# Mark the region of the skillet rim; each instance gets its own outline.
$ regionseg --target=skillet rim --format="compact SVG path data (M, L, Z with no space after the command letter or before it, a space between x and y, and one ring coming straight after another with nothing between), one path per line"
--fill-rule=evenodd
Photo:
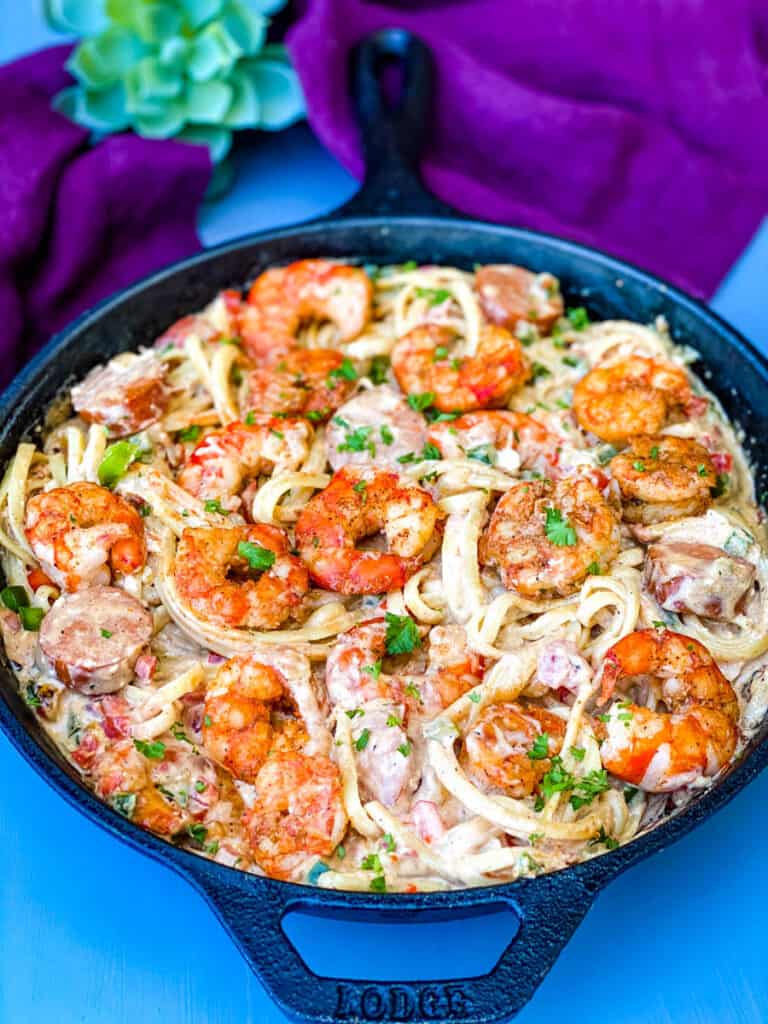
M753 741L725 775L690 803L623 846L578 863L541 875L487 886L417 894L325 890L315 886L262 877L203 858L136 825L97 797L84 783L69 775L34 735L35 719L27 722L12 709L4 686L0 686L0 727L20 755L68 803L113 836L180 873L207 895L202 879L210 875L219 876L223 885L263 887L294 896L297 905L309 900L320 907L398 908L455 909L502 901L537 885L572 882L593 895L622 871L677 841L729 802L768 765L768 735ZM219 257L262 244L329 231L350 230L367 231L395 227L423 227L492 234L496 238L538 243L577 259L586 258L620 277L631 276L635 282L706 323L728 347L739 352L761 379L768 399L768 357L728 322L698 299L657 275L601 249L588 246L554 234L462 217L423 215L333 217L332 213L311 221L253 233L207 249L159 269L99 301L54 335L13 379L0 396L0 440L9 432L8 417L40 372L56 362L88 324L108 314L110 310L174 274L215 262ZM0 676L16 685L15 673L4 664L0 664ZM26 435L28 428L21 430L19 440Z

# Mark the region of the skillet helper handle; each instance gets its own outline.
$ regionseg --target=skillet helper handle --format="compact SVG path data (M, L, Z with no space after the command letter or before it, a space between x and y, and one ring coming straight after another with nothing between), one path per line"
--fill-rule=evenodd
M323 892L244 874L226 878L203 863L192 871L192 881L202 891L271 997L286 1014L303 1024L339 1024L346 1021L407 1021L411 1024L488 1024L513 1018L530 999L592 903L596 887L570 875L552 875L519 882L501 894L491 888L396 896L389 910L386 898L361 893ZM354 918L359 911L381 919L418 921L420 914L431 921L440 916L469 916L503 907L511 909L519 919L519 929L491 971L484 976L454 980L387 982L320 977L308 968L281 928L282 918L293 909L316 915ZM456 973L461 974L461 950L454 950Z
M457 212L429 193L421 182L419 171L419 156L428 126L433 88L434 70L431 52L420 39L403 29L385 29L366 37L352 50L351 87L361 139L365 168L365 177L360 191L337 212L341 216L382 216L404 214L459 217ZM401 84L400 95L394 102L388 102L381 80L387 65L400 73Z

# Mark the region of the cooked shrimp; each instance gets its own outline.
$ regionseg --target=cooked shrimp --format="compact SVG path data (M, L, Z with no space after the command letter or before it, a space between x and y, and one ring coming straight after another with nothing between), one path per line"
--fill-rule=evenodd
M669 362L639 356L635 356L607 366L597 366L581 378L574 389L572 408L581 427L607 442L624 442L633 434L655 433L663 427L673 413L686 410L694 397L685 371Z
M184 316L173 323L156 340L153 346L161 351L168 347L183 349L188 338L194 335L203 343L208 343L226 338L238 338L240 331L240 316L242 308L242 297L237 289L225 289L218 293L215 299L201 312Z
M427 439L426 427L424 417L410 408L402 396L386 385L362 391L338 409L325 430L329 461L334 470L346 465L374 465L380 468L388 467L396 470L400 468L399 458L420 454Z
M440 508L425 490L404 482L393 472L355 469L346 467L336 473L327 487L309 501L300 514L295 530L296 542L313 578L321 587L345 594L365 594L382 593L401 587L433 552L439 540ZM390 550L386 552L356 549L357 542L383 530Z
M549 273L536 274L522 267L511 265L486 265L476 271L475 283L484 315L490 321L511 330L521 321L533 323L545 334L565 310L557 279Z
M386 620L382 617L363 622L338 636L327 658L325 680L329 699L333 705L351 709L365 702L389 696L389 677L382 674L380 662L386 652Z
M501 499L481 540L479 552L481 563L498 567L505 587L531 597L548 594L567 596L577 589L589 573L604 573L619 551L620 534L618 517L597 488L586 477L570 477L554 483L548 479L521 482L512 487Z
M231 512L240 506L240 499L236 497L248 479L263 473L295 470L308 455L314 432L312 426L303 418L282 419L264 415L249 414L248 422L234 422L223 428L209 433L201 440L189 457L178 478L178 483L190 493L203 500L220 499L223 507Z
M630 522L649 524L686 516L695 516L705 511L712 502L712 490L716 485L717 479L710 453L701 445L691 439L660 435L644 435L631 438L629 448L612 459L610 465L611 471L621 490L624 519Z
M299 753L279 753L265 761L255 781L256 795L254 806L242 817L254 859L269 877L300 880L309 859L331 854L341 841L348 823L342 797L338 767L326 757L319 755L310 757Z
M430 718L437 714L482 681L485 659L469 648L465 631L461 626L434 626L429 633L428 664L424 674L398 674L390 679L390 691L406 704L410 714Z
M560 717L542 708L535 706L524 707L511 701L487 706L480 714L464 740L465 760L471 772L478 780L515 798L529 797L551 766L550 758L560 752L566 724ZM536 739L545 736L546 754L533 749Z
M112 571L130 575L142 569L147 559L143 523L137 511L122 498L101 486L86 482L78 482L36 494L27 502L25 530L29 543L47 575L58 585L69 591L110 582Z
M484 327L476 355L454 358L451 353L456 336L450 328L433 324L417 326L397 342L391 353L391 365L399 385L404 392L417 394L430 393L434 395L433 404L439 410L464 412L490 407L504 406L512 394L524 384L530 372L518 339L501 327L491 326Z
M338 350L314 348L310 349L296 349L287 353L275 364L258 367L249 374L244 408L263 412L301 414L316 422L327 419L350 395L356 386L357 374L351 362Z
M162 758L150 761L138 751L131 738L113 742L93 755L89 766L97 795L116 804L135 822L162 836L175 836L188 824L204 816L220 795L215 768L210 761L191 750L181 750L172 745L165 745Z
M602 738L601 755L604 765L612 774L647 791L662 792L679 788L701 777L712 777L729 761L735 750L739 709L735 692L704 645L688 636L662 629L650 629L630 633L607 651L604 662L602 681L602 699L607 701L618 687L624 692L635 686L657 690L668 711L653 710L628 701L615 704L595 724L596 733Z
M241 329L246 351L253 359L274 361L295 346L297 333L303 321L314 320L333 322L341 341L351 340L361 332L371 318L373 287L366 273L361 269L320 259L307 259L292 263L288 267L268 269L253 282L241 314Z
M276 744L278 737L285 739L285 729L279 733L272 721L275 711L281 703L284 711L290 710L290 702L281 676L275 669L260 662L253 654L233 657L222 665L209 685L205 696L202 735L205 747L209 754L237 778L250 783L255 782L258 771ZM292 741L299 746L308 738L299 723L291 719L298 728L290 729Z
M307 571L299 559L290 554L290 544L284 531L268 524L238 527L189 528L184 530L177 547L174 569L174 576L179 595L200 617L226 627L272 630L290 620L299 620L303 617L309 584Z
M126 353L116 357L103 366L94 367L81 383L72 388L71 396L74 409L86 422L103 424L111 436L117 437L135 433L147 427L161 417L168 403L169 395L165 380L165 367L154 352L149 351L138 355Z
M518 465L550 477L555 475L561 442L535 419L523 413L506 411L482 411L463 415L452 421L436 422L429 427L429 440L438 447L444 458L452 459L465 457L496 465L502 469L517 470Z

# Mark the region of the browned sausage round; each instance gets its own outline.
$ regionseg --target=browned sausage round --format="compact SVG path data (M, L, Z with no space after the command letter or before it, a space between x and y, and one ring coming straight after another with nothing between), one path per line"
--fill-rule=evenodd
M163 414L169 398L165 382L165 368L154 353L146 352L131 359L120 357L92 370L81 383L72 389L72 400L74 408L85 421L103 424L114 437L132 434L152 424Z
M486 265L477 271L475 280L482 310L487 320L513 331L518 322L525 321L535 325L545 334L563 314L564 304L555 278L547 274L538 275L524 268L513 265Z
M90 695L116 691L132 679L135 662L151 638L153 622L151 614L134 598L118 588L106 586L94 586L59 598L44 617L39 634L40 647L52 664L59 679L72 688Z

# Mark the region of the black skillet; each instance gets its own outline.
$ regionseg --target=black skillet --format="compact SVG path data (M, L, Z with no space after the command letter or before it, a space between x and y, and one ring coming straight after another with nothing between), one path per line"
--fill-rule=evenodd
M380 1020L486 1022L512 1017L528 1001L589 908L597 892L623 870L679 838L734 797L768 762L767 723L730 773L681 812L625 847L554 874L481 889L409 895L334 892L256 877L201 859L140 829L96 799L45 736L34 715L18 695L12 670L3 654L0 670L0 725L22 755L67 800L114 835L177 871L194 885L210 903L266 989L283 1010L299 1021ZM5 464L21 440L34 436L48 405L65 384L84 375L98 360L150 342L174 320L205 305L222 287L245 283L265 267L302 257L327 256L384 264L413 260L471 267L476 263L510 262L552 272L560 279L568 304L585 304L595 318L628 318L646 323L664 314L676 339L701 351L706 368L700 368L730 416L743 426L757 470L760 494L768 477L768 455L753 439L768 436L768 364L740 335L702 305L657 278L602 253L552 236L464 219L424 191L417 174L417 157L427 118L432 63L424 46L407 33L391 29L364 40L356 53L354 87L368 173L360 193L335 216L305 225L253 236L216 248L162 271L108 299L57 336L14 381L0 400L0 458ZM521 921L516 935L489 975L447 982L385 983L318 977L307 968L280 928L283 916L294 908L317 915L416 921L476 915L510 907ZM385 104L378 83L384 64L399 63L405 83L398 104Z

